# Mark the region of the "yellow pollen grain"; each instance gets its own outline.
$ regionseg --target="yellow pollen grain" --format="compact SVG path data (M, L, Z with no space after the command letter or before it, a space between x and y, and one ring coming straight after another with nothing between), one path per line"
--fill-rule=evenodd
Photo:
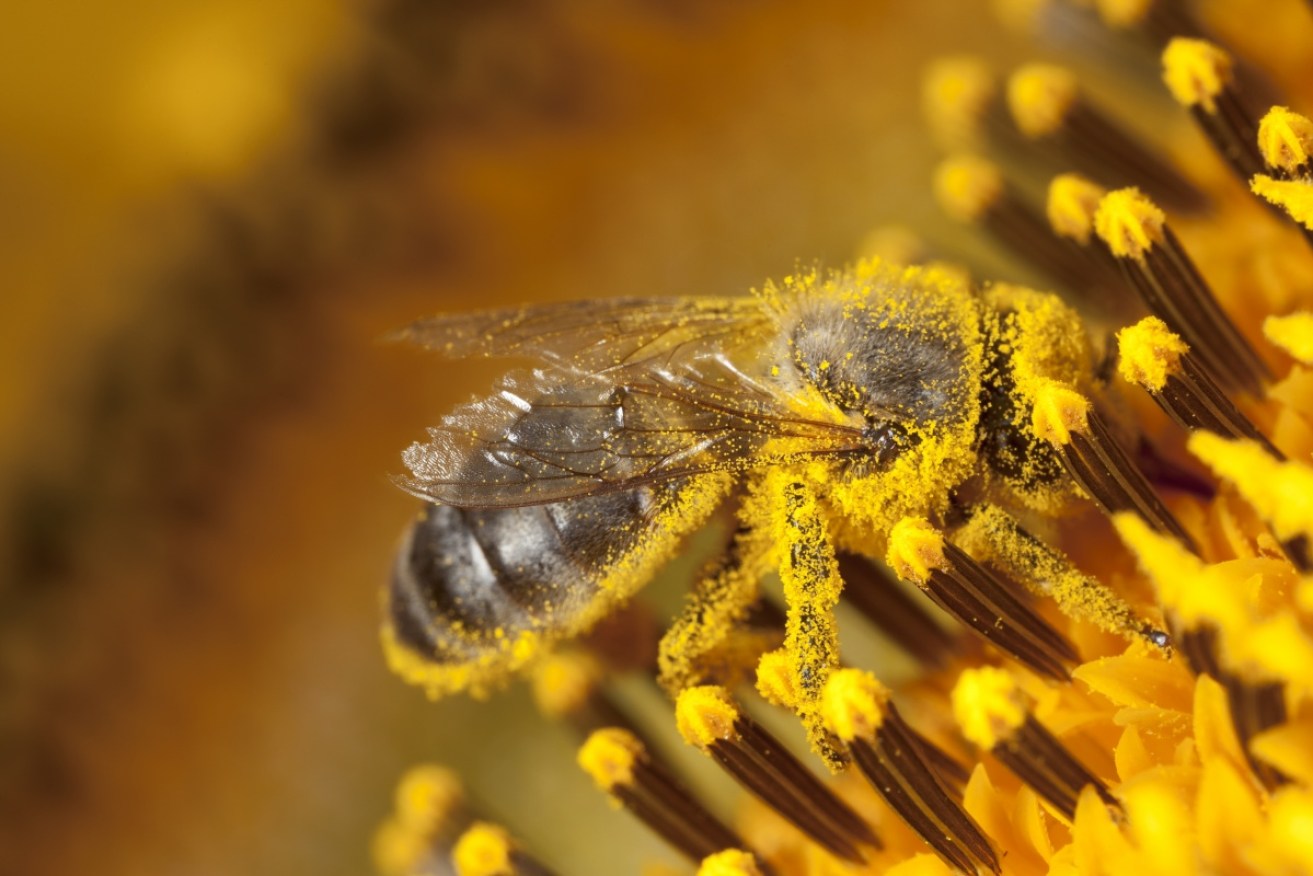
M1313 148L1313 121L1303 115L1290 111L1287 107L1275 106L1268 111L1260 122L1258 132L1258 146L1267 166L1292 173L1308 164Z
M1313 365L1313 312L1305 311L1282 316L1268 316L1263 325L1263 331L1268 340L1305 364Z
M1025 721L1028 714L1024 698L1013 677L1005 670L994 667L964 670L953 690L951 697L954 716L965 737L980 748L989 750L1012 737Z
M1079 174L1067 173L1054 177L1049 186L1046 204L1046 214L1051 227L1058 236L1074 240L1083 245L1088 244L1093 233L1095 217L1100 201L1107 195L1107 190Z
M1232 83L1232 60L1228 53L1216 45L1204 40L1177 37L1172 39L1162 54L1163 79L1174 98L1185 107L1201 106L1210 114L1216 113L1216 97Z
M930 66L923 80L922 103L925 116L940 143L949 148L969 146L978 138L981 119L996 96L998 89L993 73L983 61L974 57L963 56L939 59Z
M1001 172L995 164L977 156L961 155L943 161L936 170L933 185L935 195L941 207L950 218L965 223L974 222L985 214L1003 196L1004 184Z
M842 740L848 743L858 738L872 740L884 721L884 711L889 699L890 690L868 672L855 669L843 669L835 671L828 680L822 694L821 709L823 718L828 729Z
M1239 492L1272 526L1279 539L1286 540L1301 535L1313 537L1313 467L1296 461L1281 461L1271 456L1257 443L1245 440L1228 440L1203 431L1192 434L1187 445L1188 450L1207 465L1217 476L1234 484Z
M640 740L630 732L621 728L609 727L594 731L579 749L577 756L577 763L594 781L601 790L608 792L618 786L629 786L633 784L635 765L646 756L644 747Z
M550 656L536 669L532 681L532 693L536 704L544 715L554 718L569 715L584 707L596 689L601 676L601 667L595 659L583 652L560 652Z
M1265 175L1260 174L1254 176L1250 182L1251 190L1257 195L1286 211L1294 220L1309 230L1313 230L1313 182L1301 179L1287 181L1277 180Z
M506 831L499 826L477 821L461 835L452 852L452 861L458 876L514 876L514 866L511 860L511 840Z
M1180 359L1189 349L1188 345L1159 318L1151 316L1117 333L1119 352L1118 370L1123 378L1152 392L1162 391L1169 377L1179 373Z
M736 849L728 849L709 856L703 859L697 871L697 876L762 876L762 872L753 856L747 852Z
M904 517L890 531L886 561L900 578L920 584L925 583L934 571L944 569L947 565L944 549L943 535L923 518Z
M373 836L371 847L371 855L376 869L381 876L411 876L431 845L430 836L409 829L394 819L388 819L381 824Z
M788 654L782 650L766 652L761 656L756 671L756 690L769 703L781 708L794 709L800 700L794 679Z
M1162 230L1165 223L1165 215L1150 199L1135 188L1123 188L1108 193L1100 202L1094 217L1095 232L1116 257L1141 259L1154 246L1163 240Z
M1143 21L1153 5L1154 0L1096 0L1095 4L1100 17L1108 26L1118 29L1126 29L1138 26Z
M1037 437L1059 446L1064 446L1071 442L1071 432L1084 433L1088 427L1089 401L1081 394L1061 384L1051 381L1036 381L1033 393L1034 403L1031 420L1032 429Z
M415 831L428 832L441 826L455 810L464 804L463 786L459 778L452 770L437 765L423 764L411 768L403 776L396 789L394 806L397 820L406 827Z
M1070 70L1054 65L1037 63L1023 66L1013 73L1007 83L1007 103L1012 116L1019 130L1026 136L1033 139L1049 136L1061 128L1078 98L1079 90L1076 77Z
M678 730L685 742L705 752L716 742L733 739L738 736L735 725L740 716L739 710L724 687L709 685L685 689L678 696L675 715Z

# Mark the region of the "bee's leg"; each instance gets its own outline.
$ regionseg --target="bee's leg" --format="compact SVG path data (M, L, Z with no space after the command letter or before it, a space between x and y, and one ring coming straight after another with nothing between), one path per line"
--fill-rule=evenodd
M1168 647L1169 638L1162 628L1137 614L1123 598L1097 579L1079 570L1066 555L1026 530L1014 516L997 506L983 502L970 508L966 521L951 534L951 540L978 561L989 564L1026 587L1037 596L1053 598L1067 616L1088 622L1099 628L1129 638L1142 639L1159 648Z
M814 490L781 471L770 475L773 500L769 515L777 562L787 607L786 634L783 650L790 668L791 682L781 704L790 706L804 722L812 749L835 771L848 762L842 744L825 728L820 709L821 693L832 672L839 666L838 636L834 613L842 587L836 555ZM782 697L777 690L775 700Z
M736 676L755 663L756 654L744 656L739 652L754 648L759 651L774 645L759 632L745 631L742 625L759 596L759 582L769 568L769 544L761 531L741 526L734 534L722 555L712 562L690 593L680 614L662 637L658 655L659 683L672 698L688 687L709 683L731 685L739 680Z

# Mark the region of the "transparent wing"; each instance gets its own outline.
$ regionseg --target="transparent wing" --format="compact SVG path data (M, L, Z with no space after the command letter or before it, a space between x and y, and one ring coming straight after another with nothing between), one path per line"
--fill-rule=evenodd
M524 356L559 366L592 373L620 368L673 367L677 361L691 361L755 340L770 329L770 317L763 302L751 297L683 298L591 300L461 314L442 315L420 320L397 333L396 337L452 357L486 356L493 357Z
M461 408L430 432L430 441L414 444L403 456L412 476L400 480L402 488L430 501L465 507L505 507L540 504L664 482L709 472L738 471L813 456L864 451L862 430L846 423L812 420L789 409L786 398L739 369L726 356L714 355L682 369L621 370L589 375L566 369L548 369L512 374L503 379L492 396Z

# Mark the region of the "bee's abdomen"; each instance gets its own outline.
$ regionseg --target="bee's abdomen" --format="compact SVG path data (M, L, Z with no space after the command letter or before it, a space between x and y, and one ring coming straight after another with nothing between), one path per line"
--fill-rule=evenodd
M410 529L398 553L390 584L387 613L398 644L424 659L445 665L493 660L507 643L528 632L552 633L573 630L601 597L600 586L608 565L632 546L651 502L645 489L538 506L477 510L431 505Z

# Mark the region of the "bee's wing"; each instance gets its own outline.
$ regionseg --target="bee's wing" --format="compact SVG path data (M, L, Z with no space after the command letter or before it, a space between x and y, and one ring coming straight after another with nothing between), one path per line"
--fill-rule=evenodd
M722 355L712 355L677 369L625 369L589 374L557 367L504 377L495 394L458 410L430 432L430 441L413 445L403 456L412 476L399 480L403 487L417 496L442 504L470 507L507 507L548 503L720 471L738 471L810 457L851 452L862 449L862 430L846 423L811 419L790 409L787 397L760 383Z
M525 356L558 366L591 373L620 368L669 367L676 361L690 359L748 342L768 329L770 317L763 302L753 297L704 298L700 297L590 300L460 314L441 315L414 322L395 336L451 357L487 356L494 357Z

